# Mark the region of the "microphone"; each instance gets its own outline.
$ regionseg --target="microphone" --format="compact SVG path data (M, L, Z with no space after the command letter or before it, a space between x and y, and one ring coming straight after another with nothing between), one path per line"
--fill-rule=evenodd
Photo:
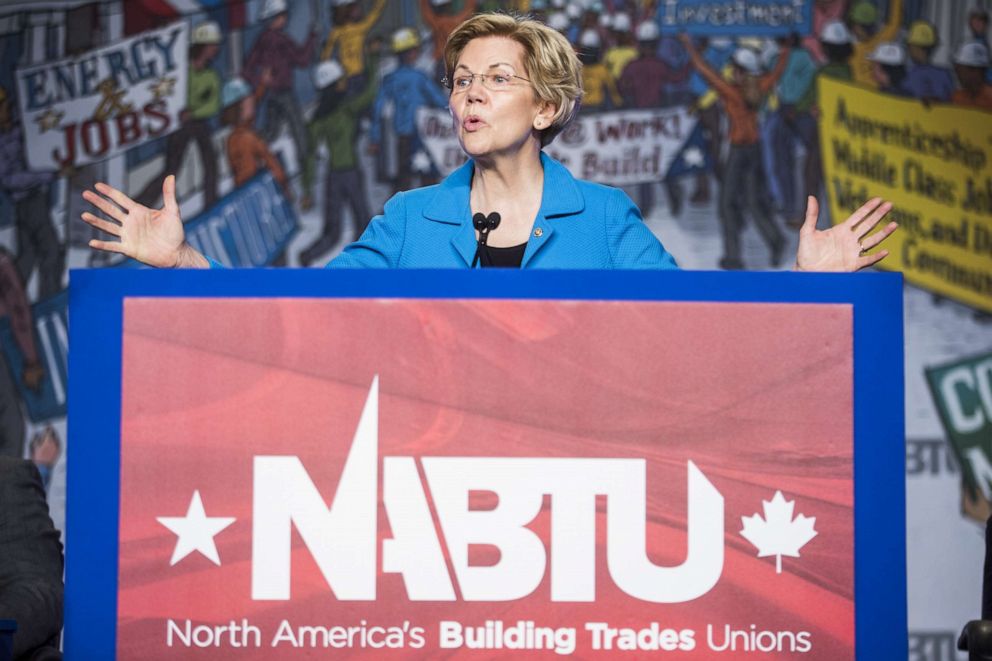
M497 228L501 221L501 217L499 213L495 212L485 215L480 212L473 215L472 219L474 228L478 231L479 235L477 242L477 249L471 267L474 269L480 260L481 254L487 243L489 233Z

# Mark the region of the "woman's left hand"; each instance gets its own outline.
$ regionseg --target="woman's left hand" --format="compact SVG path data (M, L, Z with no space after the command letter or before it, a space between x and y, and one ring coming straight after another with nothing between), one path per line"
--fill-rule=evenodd
M796 271L853 272L873 265L885 258L890 253L884 249L872 254L866 254L877 246L898 228L897 222L891 222L875 233L870 233L892 208L892 204L879 198L872 198L842 223L822 231L816 229L819 207L815 197L809 196L805 219L801 229L796 264Z

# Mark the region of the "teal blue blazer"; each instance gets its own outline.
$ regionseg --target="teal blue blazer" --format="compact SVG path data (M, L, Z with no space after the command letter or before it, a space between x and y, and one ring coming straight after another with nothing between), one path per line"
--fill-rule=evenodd
M522 262L522 268L574 269L678 269L674 259L645 225L638 209L622 190L575 179L563 165L543 153L541 157L544 173L542 201ZM470 187L474 165L469 161L438 184L397 194L386 203L383 214L373 218L359 240L347 246L327 266L335 268L470 268L477 246L470 207Z

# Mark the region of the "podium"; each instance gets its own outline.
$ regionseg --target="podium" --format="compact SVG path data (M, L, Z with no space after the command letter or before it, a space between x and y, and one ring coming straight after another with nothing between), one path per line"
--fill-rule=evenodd
M70 377L65 650L68 658L316 658L330 653L358 658L628 657L749 658L755 654L801 655L811 659L905 659L907 652L901 277L891 274L830 275L801 273L247 270L203 271L74 271L70 293Z

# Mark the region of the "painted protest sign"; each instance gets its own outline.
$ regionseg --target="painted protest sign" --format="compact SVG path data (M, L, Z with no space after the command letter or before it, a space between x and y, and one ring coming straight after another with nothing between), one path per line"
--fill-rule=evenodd
M701 35L732 35L759 36L780 35L796 33L807 34L812 31L812 10L813 0L662 0L658 5L656 16L662 31L669 33L684 32Z
M992 116L979 110L938 105L927 108L917 101L902 99L850 84L820 77L821 143L825 175L832 218L840 222L870 197L882 196L896 205L890 215L903 228L887 241L891 254L879 267L903 272L909 282L982 310L992 311L992 141Z
M183 22L144 33L74 57L19 69L16 74L21 117L26 143L33 146L26 154L31 170L60 170L106 159L176 130L180 111L186 106L187 78L188 24Z
M24 357L17 345L8 317L0 318L0 349L30 420L36 423L66 416L68 332L67 313L68 290L64 290L57 295L33 304L31 308L38 359L45 374L37 389L28 388L21 378L25 365Z
M268 265L281 253L299 228L294 210L269 172L264 171L225 197L213 207L189 221L185 226L186 238L197 249L225 266L236 267L252 267Z
M705 167L706 161L704 150L691 139L697 120L683 107L662 109L617 111L578 116L544 151L565 165L576 177L616 186L663 180L671 170L681 171L695 167ZM443 174L448 174L467 159L459 146L448 110L425 109L418 113L418 128L431 158Z
M946 434L962 470L964 487L978 490L987 501L992 501L992 456L989 445L989 439L992 435L992 353L987 353L926 369L927 381Z

